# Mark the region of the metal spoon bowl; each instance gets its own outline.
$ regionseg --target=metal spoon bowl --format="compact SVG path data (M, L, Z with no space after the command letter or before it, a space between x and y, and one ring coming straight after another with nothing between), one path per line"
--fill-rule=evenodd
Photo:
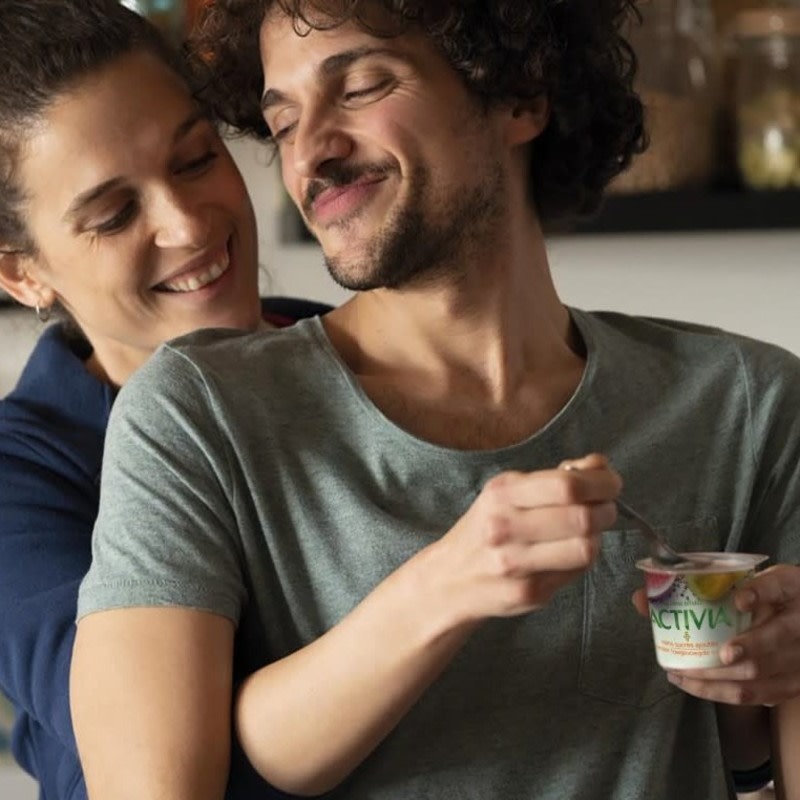
M707 558L678 553L667 543L663 536L659 533L636 511L625 501L618 497L615 501L618 511L621 515L634 522L641 533L647 537L650 543L651 556L654 564L659 565L673 569L677 567L684 567L699 569L709 566L711 561ZM579 468L572 465L564 465L562 468L568 471L579 471Z
M682 554L675 551L657 531L636 511L618 496L615 502L619 513L635 523L640 531L649 539L652 559L654 563L672 568L680 567L702 568L707 567L711 562L706 558L693 556L689 554Z

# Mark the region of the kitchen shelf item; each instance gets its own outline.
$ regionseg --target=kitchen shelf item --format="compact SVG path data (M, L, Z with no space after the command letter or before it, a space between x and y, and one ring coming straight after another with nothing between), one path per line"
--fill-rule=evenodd
M775 7L742 12L736 18L733 30L735 59L734 100L737 163L742 182L751 189L766 190L800 188L800 8Z

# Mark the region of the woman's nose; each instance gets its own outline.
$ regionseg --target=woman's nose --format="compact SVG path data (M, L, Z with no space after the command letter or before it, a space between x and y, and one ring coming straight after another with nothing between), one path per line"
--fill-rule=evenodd
M196 198L191 197L192 187L188 187L181 191L167 191L156 209L156 244L163 248L183 248L198 249L208 244L210 226L208 216L208 209Z

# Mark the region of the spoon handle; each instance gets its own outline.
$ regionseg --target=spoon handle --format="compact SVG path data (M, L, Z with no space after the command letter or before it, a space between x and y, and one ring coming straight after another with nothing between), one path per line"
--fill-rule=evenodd
M650 539L655 558L665 564L676 564L684 562L685 558L675 551L663 538L658 532L656 532L648 522L624 501L618 497L615 502L620 513L624 516L637 523L640 530Z
M618 496L615 502L618 510L622 515L635 522L640 531L650 540L653 560L665 566L673 566L690 563L686 557L682 556L672 548L656 530L637 512ZM567 464L560 467L567 471L579 471L579 468L571 464ZM692 559L691 563L697 566L705 566L706 562L701 559Z

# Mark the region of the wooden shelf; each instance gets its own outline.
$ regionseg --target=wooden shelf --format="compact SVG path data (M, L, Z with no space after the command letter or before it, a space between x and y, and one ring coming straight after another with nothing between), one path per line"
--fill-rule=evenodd
M642 194L608 195L598 214L565 230L566 235L687 232L724 232L739 231L800 230L800 190L755 192L736 188L670 191ZM297 213L287 199L280 224L280 238L287 243L309 243L314 241L304 227Z
M777 230L800 229L800 190L755 192L738 189L710 189L693 191L675 191L636 195L609 195L597 216L576 225L572 233L587 233L706 232Z

